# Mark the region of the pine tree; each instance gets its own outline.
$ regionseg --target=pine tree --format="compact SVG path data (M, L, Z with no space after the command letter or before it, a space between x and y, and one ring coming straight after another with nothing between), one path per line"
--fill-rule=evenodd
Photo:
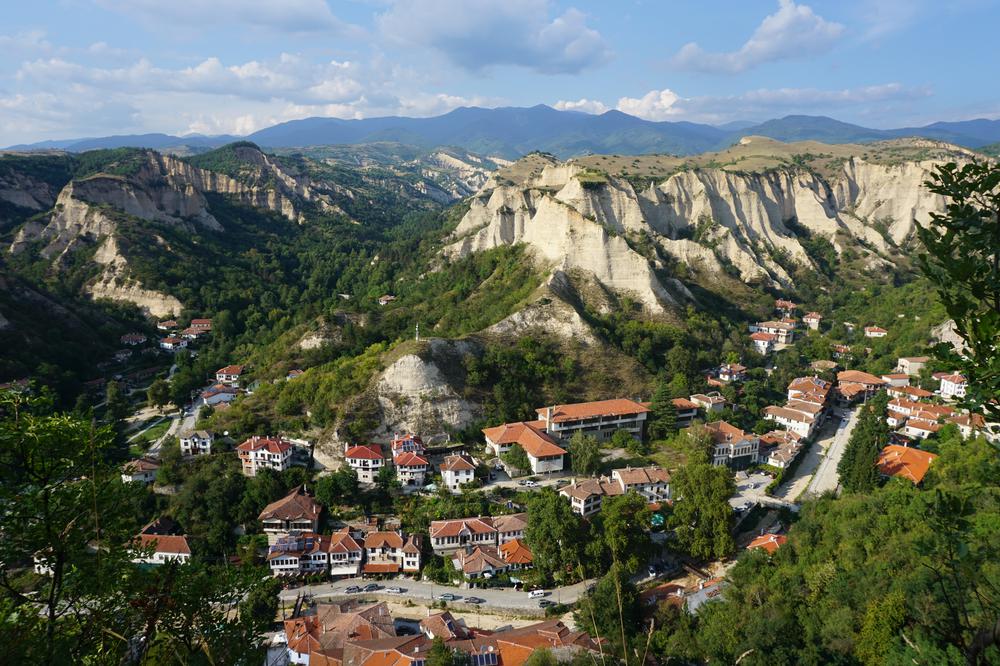
M649 435L651 439L663 439L670 435L676 428L676 409L672 400L674 396L671 385L661 378L652 400L649 429Z

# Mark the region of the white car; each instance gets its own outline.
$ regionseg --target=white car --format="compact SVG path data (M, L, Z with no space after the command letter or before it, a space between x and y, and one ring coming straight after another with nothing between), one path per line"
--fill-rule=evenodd
M534 590L529 593L529 599L541 598L546 596L550 593L544 590Z
M386 593L391 594L401 594L403 593L403 589L399 587L391 587L386 589Z

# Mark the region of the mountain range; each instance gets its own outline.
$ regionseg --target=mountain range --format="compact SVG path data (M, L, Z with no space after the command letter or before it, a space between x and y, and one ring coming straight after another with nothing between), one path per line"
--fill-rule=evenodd
M554 109L544 104L528 108L518 107L493 108L463 107L438 116L419 118L392 116L361 119L347 119L315 117L284 122L258 131L243 138L271 149L313 146L393 142L422 147L453 146L481 154L513 159L533 151L546 151L562 158L592 153L607 154L615 153L634 154L665 153L688 155L725 148L744 136L755 135L786 141L816 140L832 144L869 142L904 137L922 137L975 148L1000 141L1000 120L981 119L952 122L936 122L925 126L890 129L872 129L822 116L792 115L755 124L740 122L717 126L689 122L649 121L614 110L598 115ZM62 150L77 152L101 148L140 147L170 152L197 153L232 142L239 137L194 135L180 136L156 133L47 141L11 146L8 150Z

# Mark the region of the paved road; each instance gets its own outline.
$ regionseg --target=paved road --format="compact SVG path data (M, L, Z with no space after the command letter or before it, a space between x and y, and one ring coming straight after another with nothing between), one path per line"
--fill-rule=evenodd
M172 417L172 421L167 431L156 441L151 445L147 452L147 455L155 458L159 458L162 446L168 437L175 436L184 431L194 430L198 415L203 404L200 397L194 402L190 411L178 410Z
M769 483L773 480L771 476L759 472L750 475L745 479L736 481L736 491L729 501L731 506L735 508L767 499L771 499L766 495L765 490Z
M279 597L283 600L291 601L301 594L307 594L316 599L362 597L404 601L409 598L418 603L429 603L440 598L441 594L450 593L462 598L449 602L449 606L463 607L463 599L473 596L485 599L484 610L493 607L509 609L539 610L539 599L530 599L527 592L508 589L463 589L435 584L425 581L415 581L407 579L391 580L378 582L384 588L376 593L357 595L347 595L345 591L347 587L354 585L362 587L372 581L357 578L341 580L337 582L303 586L280 591ZM573 585L552 589L546 599L559 603L575 603L592 581L585 581ZM405 590L403 594L386 594L385 588L397 586ZM467 608L476 608L472 604Z
M845 447L858 420L860 410L852 410L846 424L839 426L835 434L806 491L806 496L817 496L832 490L836 490L839 484L839 476L837 472L837 467L843 455Z

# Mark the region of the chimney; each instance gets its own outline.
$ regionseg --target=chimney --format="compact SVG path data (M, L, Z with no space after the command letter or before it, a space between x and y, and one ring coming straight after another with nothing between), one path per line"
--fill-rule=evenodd
M550 406L546 408L545 415L546 430L549 430L550 425L553 414L553 410L554 408Z

